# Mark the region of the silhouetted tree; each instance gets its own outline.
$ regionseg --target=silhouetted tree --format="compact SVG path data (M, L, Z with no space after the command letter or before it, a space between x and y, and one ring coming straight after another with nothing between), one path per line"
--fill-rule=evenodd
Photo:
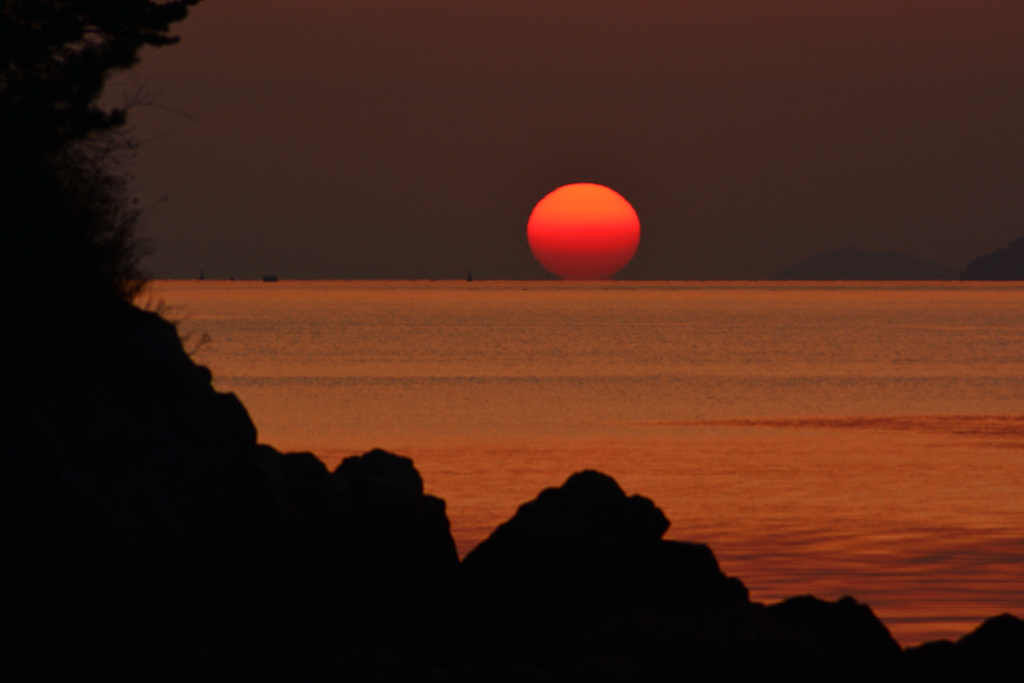
M0 290L9 305L28 300L32 306L61 299L103 298L114 296L130 301L144 283L139 268L141 246L137 232L138 214L126 191L126 178L120 164L134 145L123 133L126 109L101 107L98 101L108 76L135 64L143 46L165 46L178 40L168 33L172 24L185 18L189 8L200 0L0 0L0 254Z

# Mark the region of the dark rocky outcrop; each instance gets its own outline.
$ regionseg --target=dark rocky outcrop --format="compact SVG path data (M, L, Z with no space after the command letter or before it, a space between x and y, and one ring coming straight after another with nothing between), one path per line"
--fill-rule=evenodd
M958 672L965 676L981 676L994 680L1024 680L1024 621L1012 615L1004 614L987 620L977 629L958 640L953 651Z
M1004 614L987 620L976 629L955 642L944 640L931 642L906 650L900 672L904 678L942 682L966 683L970 681L1004 681L1024 679L1024 621L1012 615Z
M401 602L401 612L418 617L453 616L459 605L455 568L459 561L456 548L450 532L444 501L424 493L422 481L411 460L378 449L361 456L346 458L333 474L352 490L359 511L360 541L370 555L375 572L384 579L390 590Z
M842 676L883 671L895 664L901 652L899 644L894 640L888 630L869 608L850 597L845 597L835 602L824 601L811 596L798 596L768 607L769 613L782 625L791 631L796 639L802 643L800 665L808 670L827 670L842 662Z
M556 627L561 621L603 617L627 610L725 608L747 604L747 591L740 581L723 576L711 551L703 545L665 541L661 538L670 523L649 499L634 495L627 497L612 478L592 470L572 475L562 487L544 490L534 501L524 504L513 518L501 526L465 558L461 571L471 602L484 618L506 628Z
M899 252L875 251L863 250L848 246L837 250L821 253L787 267L772 276L773 280L868 280L875 281L898 280L950 280L956 277L956 271L940 265Z
M236 397L213 391L209 371L194 364L183 350L174 327L157 316L124 306L111 311L104 335L82 334L81 347L54 361L60 372L40 367L38 383L15 382L5 398L0 423L0 540L10 573L0 589L0 629L13 633L9 680L66 679L88 670L115 679L147 679L197 668L229 670L239 674L284 674L294 661L316 662L344 635L392 637L425 622L444 621L459 602L455 591L458 563L442 501L423 494L420 478L408 459L381 452L346 460L333 475L310 453L284 454L257 444L257 432Z
M1012 616L997 617L956 643L939 642L902 652L869 608L847 597L834 603L801 596L770 607L751 602L741 581L724 575L708 546L663 540L669 522L650 499L626 495L612 478L594 471L580 472L526 504L459 564L442 501L426 494L411 460L379 450L345 459L332 474L312 453L282 453L258 443L256 430L238 399L212 390L210 373L187 358L173 326L151 313L115 305L88 331L63 333L66 354L3 358L29 364L10 372L0 411L0 541L5 571L0 587L0 679L21 681L89 679L145 681L217 678L227 680L521 681L940 680L1019 679L1024 625Z
M966 266L960 276L960 280L1024 280L1024 236L1015 240L1008 245L991 253L977 257Z
M466 557L462 569L465 590L477 624L534 653L536 663L554 671L569 666L566 656L593 675L600 671L602 680L669 680L682 676L708 681L773 675L793 680L849 680L895 663L901 649L870 609L849 598L833 603L804 596L768 608L751 602L741 581L724 575L708 546L661 540L669 522L650 500L636 495L627 497L611 477L587 470L570 477L561 488L545 490ZM619 665L614 673L601 667L609 658Z

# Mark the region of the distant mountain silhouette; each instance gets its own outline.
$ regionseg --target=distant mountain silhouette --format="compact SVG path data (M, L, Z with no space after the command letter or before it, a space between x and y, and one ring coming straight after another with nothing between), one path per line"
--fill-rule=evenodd
M1024 280L1024 236L1015 240L1008 245L989 254L979 256L966 266L960 277L961 280Z
M779 280L954 280L957 272L941 265L898 252L867 251L848 246L837 250L818 254L779 271L772 279Z

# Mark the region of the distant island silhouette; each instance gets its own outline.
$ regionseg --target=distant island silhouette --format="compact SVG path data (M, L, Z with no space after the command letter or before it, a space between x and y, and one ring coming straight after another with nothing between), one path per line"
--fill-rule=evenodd
M996 616L960 639L902 649L868 607L849 597L834 602L801 595L771 606L752 602L741 579L723 574L710 547L662 539L669 522L651 499L625 495L614 479L595 471L580 472L525 505L460 562L442 500L427 494L411 460L379 450L346 459L331 473L312 453L281 453L257 442L257 431L237 397L213 390L210 373L186 355L173 324L123 302L96 313L82 333L66 335L64 352L33 359L35 366L10 375L0 431L3 548L7 578L2 585L0 673L5 680L172 680L216 677L222 680L525 681L733 681L1019 680L1024 671L1024 622L1010 615Z
M820 253L783 269L771 278L777 280L952 280L957 278L956 270L900 252L884 251L869 251L848 246L832 251Z
M1013 241L1008 245L991 253L977 257L966 266L960 276L960 280L1024 280L1024 236Z

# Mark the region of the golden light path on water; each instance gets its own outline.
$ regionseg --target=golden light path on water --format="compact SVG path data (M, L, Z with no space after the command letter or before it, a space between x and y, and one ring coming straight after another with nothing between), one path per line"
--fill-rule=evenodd
M869 604L903 645L965 634L986 617L1008 611L1024 616L1024 349L1024 286L947 283L659 283L157 282L153 289L193 341L210 335L194 356L213 370L217 389L236 392L250 410L263 441L285 450L313 450L331 467L346 456L380 446L413 458L429 492L445 499L459 551L465 553L543 488L560 484L573 472L590 467L613 475L627 491L652 498L672 522L669 538L709 543L725 571L744 580L755 600L768 602L807 592L832 600L848 593Z

